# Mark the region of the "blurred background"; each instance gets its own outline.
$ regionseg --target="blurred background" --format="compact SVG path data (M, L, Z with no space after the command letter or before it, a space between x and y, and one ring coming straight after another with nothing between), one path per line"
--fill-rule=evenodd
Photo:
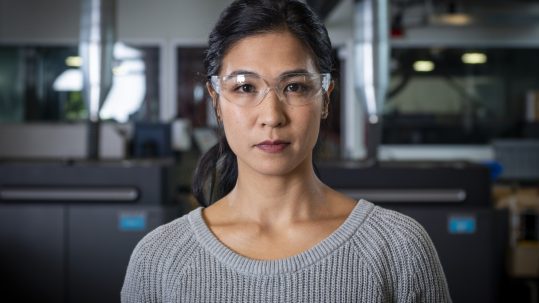
M0 302L117 302L131 251L139 240L153 228L179 217L198 206L191 194L191 178L199 156L216 143L216 124L205 87L204 54L207 37L222 10L232 1L140 0L0 0ZM454 302L539 302L539 0L306 0L326 23L334 48L336 89L332 95L329 118L324 121L316 155L321 178L330 186L356 199L362 198L409 215L424 225L434 242L443 265Z

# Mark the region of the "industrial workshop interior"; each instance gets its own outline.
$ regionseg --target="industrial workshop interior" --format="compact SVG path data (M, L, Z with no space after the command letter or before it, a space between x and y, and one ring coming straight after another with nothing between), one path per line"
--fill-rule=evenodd
M0 0L0 302L118 302L130 256L137 243L154 228L180 217L198 207L192 193L192 176L200 156L218 142L218 125L207 89L203 59L210 31L229 0ZM333 47L335 88L330 95L329 118L323 121L315 160L321 181L353 199L364 199L414 218L426 229L435 246L446 277L453 302L539 302L539 0L305 0L326 25Z

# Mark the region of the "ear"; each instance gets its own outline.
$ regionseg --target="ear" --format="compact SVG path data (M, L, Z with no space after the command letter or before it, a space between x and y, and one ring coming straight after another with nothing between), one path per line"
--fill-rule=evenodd
M324 95L323 105L322 110L322 114L321 118L324 119L325 119L328 117L329 113L329 107L330 99L330 95L334 88L334 81L331 81L327 91Z
M335 82L332 80L329 84L329 85L328 89L326 93L328 97L329 100L329 95L331 94L334 89L335 85Z
M221 120L221 113L218 101L218 95L216 91L214 89L209 81L207 82L206 83L206 87L210 96L212 100L212 106L216 115L217 120L220 124Z

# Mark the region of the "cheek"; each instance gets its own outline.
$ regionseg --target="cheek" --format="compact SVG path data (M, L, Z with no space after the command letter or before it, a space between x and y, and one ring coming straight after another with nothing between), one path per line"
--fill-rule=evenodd
M234 110L230 108L221 108L222 122L226 138L232 150L236 153L237 142L244 141L246 136L245 131L249 129L248 124L248 120L245 114Z
M306 147L314 147L317 140L320 128L321 114L321 107L317 105L309 108L305 108L305 110L301 110L297 112L294 118L297 122L295 124L297 128L297 133L306 140Z

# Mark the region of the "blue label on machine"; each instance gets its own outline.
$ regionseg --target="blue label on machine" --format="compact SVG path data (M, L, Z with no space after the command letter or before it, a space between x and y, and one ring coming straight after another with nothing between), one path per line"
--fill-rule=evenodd
M449 219L448 226L448 230L450 234L472 234L476 232L476 218L472 216L451 216Z
M146 229L146 218L145 214L141 214L140 213L136 214L120 214L119 218L118 227L120 231L142 231Z

